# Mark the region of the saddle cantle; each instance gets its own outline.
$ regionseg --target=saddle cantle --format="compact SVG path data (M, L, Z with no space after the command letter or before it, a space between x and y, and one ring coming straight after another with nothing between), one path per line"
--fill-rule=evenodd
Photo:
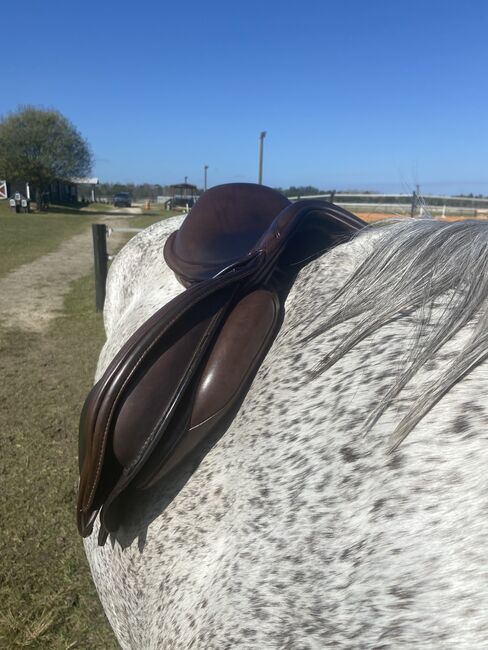
M278 192L264 186L249 184L229 184L212 188L202 195L179 229L168 238L163 252L166 262L187 289L156 312L125 343L87 397L80 418L80 481L78 499L78 528L83 537L91 534L95 518L100 511L99 543L104 544L108 533L117 530L123 513L124 497L130 488L144 489L163 479L208 440L226 430L237 412L282 323L286 298L299 270L306 264L334 246L348 239L366 224L347 210L321 200L304 200L292 203Z

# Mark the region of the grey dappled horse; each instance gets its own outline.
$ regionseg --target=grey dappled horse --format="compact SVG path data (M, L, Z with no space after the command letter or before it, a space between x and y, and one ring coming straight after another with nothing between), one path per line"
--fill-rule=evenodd
M488 647L488 510L487 369L488 223L451 223L409 220L365 229L355 239L328 252L302 270L287 299L285 322L230 429L209 451L195 471L189 467L176 484L141 493L130 502L125 524L103 547L97 547L97 531L85 541L86 552L103 607L122 647L140 650L152 648L205 649L441 648L470 649ZM132 240L115 259L110 272L105 313L107 340L96 369L98 378L125 340L157 309L183 290L164 262L161 252L165 239L182 221L175 218L151 226Z

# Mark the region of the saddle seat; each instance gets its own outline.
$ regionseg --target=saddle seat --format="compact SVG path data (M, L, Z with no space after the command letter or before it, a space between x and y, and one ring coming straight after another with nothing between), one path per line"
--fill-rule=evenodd
M164 249L165 260L185 286L211 278L224 269L236 263L252 251L278 214L290 205L290 201L281 194L261 185L253 185L251 192L248 184L229 184L213 188L202 195L178 231L174 232L168 239Z
M116 531L124 517L125 499L131 490L147 488L177 472L184 461L195 456L204 445L223 434L235 416L282 323L286 298L299 270L307 263L339 243L345 241L365 225L360 219L335 205L319 200L305 200L292 203L280 193L264 186L249 184L229 184L212 188L202 195L179 229L168 238L164 248L165 261L187 289L151 316L124 344L86 399L80 419L80 480L77 515L79 532L84 536L91 534L96 516L100 513L99 543L104 544L108 534Z

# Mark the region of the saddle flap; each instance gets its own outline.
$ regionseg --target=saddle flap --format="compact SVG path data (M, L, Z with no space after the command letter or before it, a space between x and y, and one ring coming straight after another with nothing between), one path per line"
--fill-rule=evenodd
M240 299L227 316L207 356L203 369L196 382L186 414L180 414L179 438L176 446L166 437L161 439L159 447L155 449L135 483L138 488L148 488L175 468L205 440L210 432L218 429L220 424L233 418L240 406L250 385L281 325L283 317L283 309L275 292L259 288Z
M128 483L137 473L160 436L166 430L185 389L192 379L222 319L241 280L252 271L242 268L215 281L200 284L178 296L155 314L127 341L87 397L80 421L80 482L78 498L78 521L81 534L90 534L94 515L107 499L108 494ZM150 405L147 398L153 398L159 393L160 397ZM137 415L143 417L137 422Z

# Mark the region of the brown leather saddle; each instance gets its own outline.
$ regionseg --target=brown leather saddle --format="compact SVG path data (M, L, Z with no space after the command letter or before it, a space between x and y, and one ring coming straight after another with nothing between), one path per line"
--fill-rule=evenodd
M212 436L223 433L237 412L283 321L285 300L299 270L309 262L339 243L344 242L365 225L359 218L333 204L318 200L303 200L292 204L280 193L264 186L249 184L229 184L212 188L202 195L179 229L170 236L164 247L164 258L186 289L147 320L126 342L88 395L82 411L80 425L80 479L78 499L78 528L83 537L91 534L95 518L100 511L99 543L104 544L108 533L117 530L124 510L124 495L130 490L148 488L178 468L198 447Z

